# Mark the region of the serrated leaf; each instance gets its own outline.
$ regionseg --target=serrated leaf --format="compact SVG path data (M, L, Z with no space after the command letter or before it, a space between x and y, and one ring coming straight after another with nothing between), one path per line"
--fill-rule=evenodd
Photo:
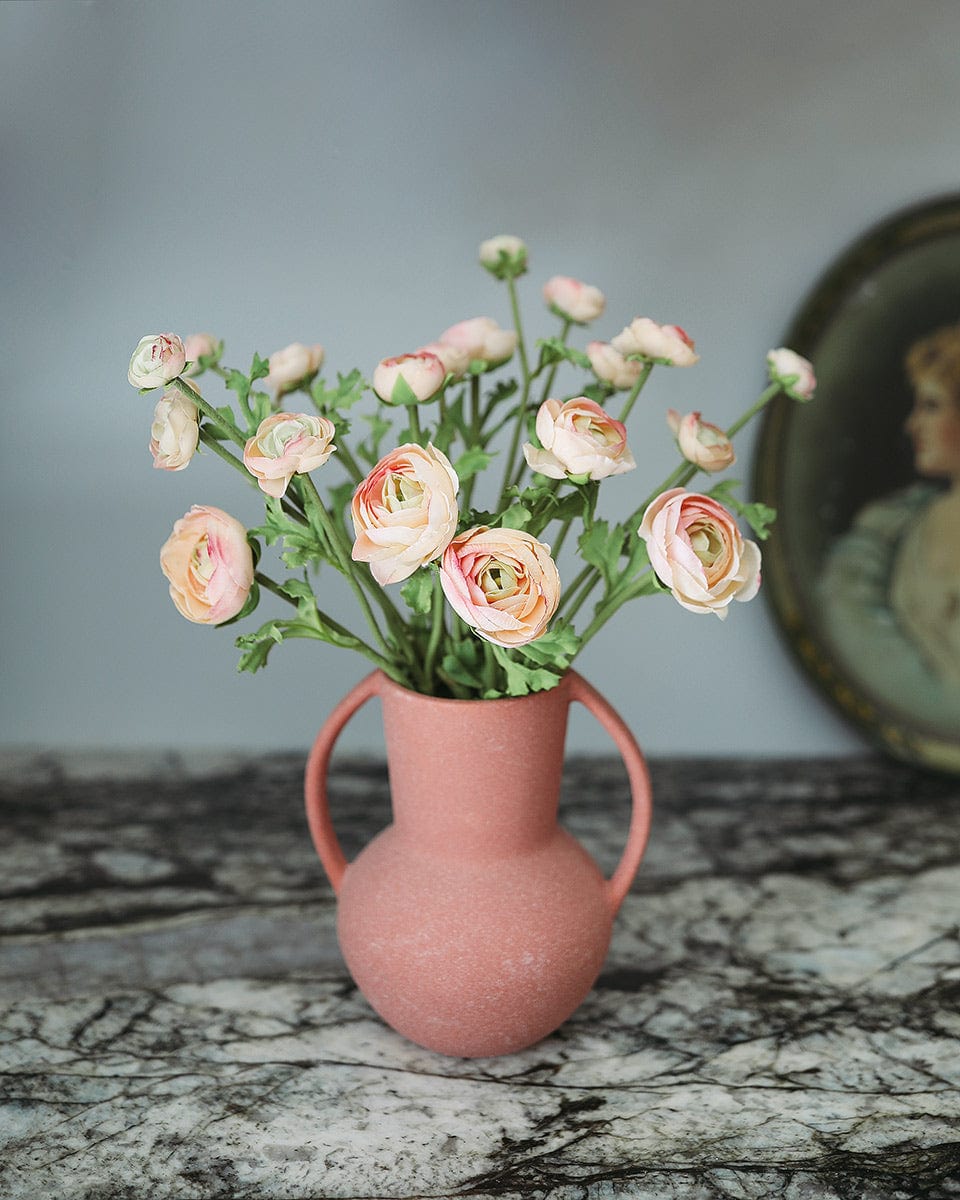
M500 517L500 527L514 529L524 529L529 522L532 514L528 507L520 503L514 503Z
M431 611L434 593L434 576L431 571L422 569L416 571L404 581L400 589L400 593L408 607L415 613L423 615Z
M258 391L251 393L249 400L254 420L258 425L271 414L273 410L272 398L266 393Z
M734 493L734 489L740 486L740 482L736 480L724 480L713 486L708 493L712 498L725 505L748 523L759 540L766 540L770 534L770 527L776 519L777 514L776 510L759 501L743 502Z
M561 361L568 361L582 368L591 369L590 361L587 355L583 352L567 345L559 338L547 338L538 340L536 344L540 347L540 368Z
M254 673L266 665L270 651L283 640L283 633L278 622L270 621L251 634L242 635L235 640L235 647L243 651L238 664L238 671L247 671Z
M605 520L599 520L581 533L578 543L584 561L599 570L608 588L612 587L621 575L620 560L624 539L623 526L615 525L612 529Z
M364 414L363 418L371 427L371 431L367 440L357 445L357 451L360 457L371 466L374 466L380 457L379 448L383 438L392 428L392 424L377 413L373 414Z
M506 676L507 686L506 693L510 696L521 696L555 687L560 681L561 675L542 666L532 666L514 657L511 652L497 645L493 645L492 650L497 661L503 668Z
M514 652L537 664L551 666L560 671L566 670L579 650L582 641L571 625L562 622L549 629L536 640L516 648Z
M477 447L469 448L453 465L459 480L463 483L486 468L493 460L495 455L487 452Z
M249 378L252 383L259 379L264 378L270 373L269 360L261 358L255 351L253 357L252 364Z

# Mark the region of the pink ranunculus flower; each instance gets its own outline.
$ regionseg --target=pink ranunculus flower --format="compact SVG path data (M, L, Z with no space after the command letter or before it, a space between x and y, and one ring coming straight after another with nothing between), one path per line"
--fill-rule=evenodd
M586 352L595 375L601 380L610 384L618 390L631 390L639 379L644 369L644 363L626 359L623 354L608 343L593 341L586 346Z
M536 433L544 449L538 449L528 442L522 447L525 458L532 471L560 480L568 476L586 476L593 480L599 480L634 469L636 464L627 444L625 425L611 417L595 402L584 397L577 397L565 402L548 398L539 408L536 421Z
M184 346L179 336L170 333L142 337L131 358L128 370L128 381L138 389L155 388L169 382L182 374L186 361Z
M355 533L353 560L368 562L375 579L383 586L405 579L421 566L439 557L455 534L459 513L456 496L459 486L457 474L444 454L431 445L424 447L411 443L399 447L382 457L354 493L351 512Z
M507 361L515 352L518 339L516 332L502 329L494 319L487 317L477 317L462 321L445 330L440 336L439 341L458 348L467 353L470 361L482 361L493 367Z
M264 379L264 386L271 390L279 397L297 388L300 384L310 381L318 372L324 360L324 348L318 344L309 346L299 343L293 343L269 356L269 373Z
M724 431L714 424L703 421L699 412L691 412L682 417L678 411L671 408L667 413L667 422L676 437L680 451L686 459L704 471L712 473L724 470L733 464L736 458L733 444Z
M457 379L461 379L469 367L470 359L469 354L464 350L456 346L438 341L434 341L419 348L415 353L420 354L426 353L434 355L441 361L447 373Z
M219 344L218 340L211 333L198 333L189 335L184 340L184 351L188 366L184 372L184 376L193 376L199 372L198 361L201 356L208 356L216 353Z
M624 355L637 354L651 360L664 360L670 365L680 367L690 366L699 361L699 355L695 353L693 341L683 329L676 325L661 325L646 317L637 317L619 334L612 339L612 345Z
M179 471L187 466L195 453L199 442L199 416L197 406L176 387L165 393L156 404L151 428L151 439L149 447L156 468L171 471ZM199 395L199 388L192 382L184 380L191 389Z
M253 556L244 525L217 507L195 505L177 522L160 555L161 569L170 583L170 595L179 612L193 623L216 625L235 617L244 607L254 579Z
M260 423L255 435L246 442L243 454L244 465L256 479L261 490L266 494L276 498L282 497L294 475L307 473L324 464L336 449L333 443L336 428L328 418L311 414L278 412L267 417Z
M559 603L561 588L559 574L548 547L523 530L477 526L454 538L444 551L440 567L441 586L448 601L460 617L485 640L507 647L527 644L543 634Z
M731 600L747 601L757 594L760 584L761 555L757 544L742 537L731 514L712 497L675 488L662 493L646 509L638 533L644 539L654 571L682 606L695 613L714 613L723 620Z
M782 347L777 349L770 350L767 355L768 370L771 381L779 383L789 396L802 402L812 400L816 386L816 379L813 367L809 361L790 349Z
M401 378L418 401L425 401L437 394L446 379L447 369L438 356L425 350L384 359L377 366L373 375L373 389L383 402L395 404L404 402L399 398L394 399L394 392Z
M543 297L549 308L558 315L581 325L589 323L599 317L605 309L605 297L599 289L570 277L558 275L549 279L543 288Z

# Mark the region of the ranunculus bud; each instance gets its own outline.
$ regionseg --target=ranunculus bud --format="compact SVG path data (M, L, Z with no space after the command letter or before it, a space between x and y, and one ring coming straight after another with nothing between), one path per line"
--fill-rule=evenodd
M478 526L461 534L450 542L441 559L440 578L445 596L458 615L483 639L507 647L527 644L543 634L559 603L561 587L559 574L548 547L523 530Z
M446 378L447 370L440 358L432 353L421 351L382 360L375 369L373 377L373 388L380 399L389 404L410 404L430 399L440 390Z
M479 260L484 267L497 278L501 280L518 277L526 272L528 252L526 244L518 237L504 234L496 236L481 243L479 250Z
M317 374L324 359L324 348L318 344L308 346L298 343L293 343L269 356L269 372L264 381L264 386L274 391L277 397L281 396L310 381Z
M156 335L147 335L140 340L129 363L128 378L131 385L139 389L152 389L169 382L183 373L186 360L183 343L177 334L168 333Z
M487 317L476 317L459 322L442 333L439 338L441 342L466 352L471 362L480 361L492 367L507 361L515 352L518 340L516 332L502 329L494 319Z
M354 493L351 512L355 535L352 559L369 563L374 577L381 586L399 582L423 565L439 557L455 533L459 515L456 497L459 486L458 476L446 456L432 445L425 448L410 442L382 457Z
M660 325L646 317L638 317L611 341L612 346L625 355L641 355L645 358L678 367L690 366L699 361L699 356L695 353L693 341L681 327L674 325Z
M438 341L434 341L419 348L415 353L419 354L424 353L433 354L441 361L447 373L457 379L462 378L470 365L470 358L466 351L456 346Z
M769 350L767 357L770 381L779 383L788 396L801 402L807 402L813 398L816 386L816 377L811 363L791 349L784 348Z
M695 613L714 613L723 620L731 600L746 601L756 595L760 585L761 556L757 544L742 537L731 514L717 500L705 495L686 492L682 487L663 492L646 508L638 534L644 539L654 571L682 606Z
M173 531L161 551L160 559L162 571L170 583L170 595L179 612L187 619L195 623L215 625L231 619L244 607L254 579L253 555L243 525L225 512L212 506L193 506L186 515L175 523Z
M244 465L257 480L260 488L265 494L278 498L283 496L294 474L305 474L324 464L336 449L333 443L336 428L328 418L311 414L278 412L267 417L260 423L255 435L246 442L243 454Z
M645 365L639 361L629 360L610 344L598 341L591 341L585 349L594 372L599 379L610 384L618 390L631 390L640 378Z
M537 449L530 442L523 445L525 459L532 470L551 478L560 479L570 476L586 476L593 481L634 470L636 463L627 445L625 426L612 418L595 402L583 396L563 402L550 398L540 406L536 421L536 432L544 449Z
M180 471L188 465L197 448L199 440L199 416L197 406L176 387L163 394L157 403L151 428L151 439L149 448L156 468L171 471ZM199 395L199 388L191 382L185 380L189 387Z
M184 340L184 349L188 367L183 373L186 376L193 376L199 373L198 361L200 357L213 355L217 352L219 341L211 334L207 333L189 334Z
M721 471L732 465L736 457L732 442L718 426L702 421L700 412L692 412L682 417L674 408L667 411L667 422L677 439L679 448L684 458L704 471L712 473Z
M570 277L557 275L551 278L543 287L543 297L549 308L557 315L580 325L584 325L594 320L602 314L605 308L605 297L599 289Z

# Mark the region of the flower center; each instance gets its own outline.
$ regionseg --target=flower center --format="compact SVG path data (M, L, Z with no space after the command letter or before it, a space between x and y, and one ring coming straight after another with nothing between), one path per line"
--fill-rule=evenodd
M701 563L708 568L714 565L724 552L723 540L718 531L712 523L698 522L691 526L689 532L690 544Z
M517 573L515 568L499 560L490 559L478 575L478 581L485 596L492 602L513 597L517 592L518 588Z
M215 565L210 554L208 536L204 535L196 544L191 557L190 566L191 572L198 581L204 584L208 583L214 573Z
M423 486L419 481L400 474L391 473L385 485L383 493L383 500L385 508L392 513L420 506L423 494Z

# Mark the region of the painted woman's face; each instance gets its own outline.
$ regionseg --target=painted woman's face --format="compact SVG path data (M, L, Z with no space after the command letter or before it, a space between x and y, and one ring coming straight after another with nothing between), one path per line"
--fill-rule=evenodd
M924 380L916 388L913 407L905 424L905 429L914 446L915 467L920 476L960 478L960 406L940 384L930 380Z

